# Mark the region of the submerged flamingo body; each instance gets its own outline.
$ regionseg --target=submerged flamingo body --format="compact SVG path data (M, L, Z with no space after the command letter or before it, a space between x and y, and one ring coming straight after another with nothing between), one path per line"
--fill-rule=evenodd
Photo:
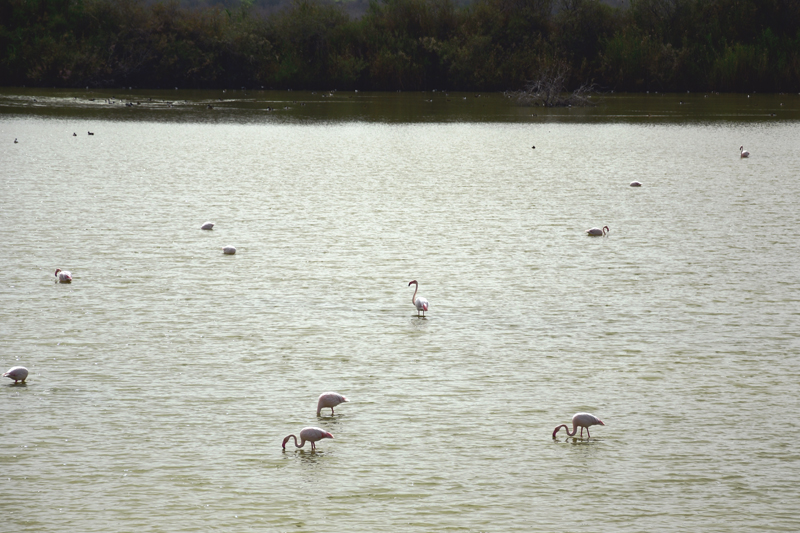
M567 432L568 436L574 436L577 432L577 428L581 427L581 439L582 437L583 429L586 428L587 434L587 438L590 438L589 427L593 425L606 425L599 418L589 413L576 413L572 418L572 431L570 432L567 425L565 424L560 425L555 428L552 435L554 440L558 431L563 427Z
M214 223L210 222L205 222L201 227L202 230L212 230L214 226Z
M317 416L320 416L322 408L331 408L331 415L334 415L334 407L344 402L350 401L342 395L335 392L327 392L320 395L318 401L317 412Z
M607 234L610 230L608 226L604 226L601 230L601 228L592 228L588 230L586 230L587 235L590 236L603 236Z
M71 273L68 271L63 271L58 267L55 271L55 276L59 282L64 283L71 283L72 279Z
M407 286L415 285L415 291L413 296L412 294L412 302L415 306L418 312L419 317L421 312L423 317L425 316L424 313L429 309L429 303L427 299L422 297L421 296L417 298L416 296L418 288L418 283L416 280L412 280Z
M17 366L11 368L1 376L13 379L15 384L21 381L24 383L29 373L28 369L22 366Z
M298 444L296 436L292 434L285 437L282 444L282 447L285 451L286 444L290 438L294 439L295 446L298 448L302 448L306 441L311 442L312 451L315 451L315 442L327 438L334 438L332 434L320 428L312 427L308 427L301 430L299 434L300 436L300 444Z

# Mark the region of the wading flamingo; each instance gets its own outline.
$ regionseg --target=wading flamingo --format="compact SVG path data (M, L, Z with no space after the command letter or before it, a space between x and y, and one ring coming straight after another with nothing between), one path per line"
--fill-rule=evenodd
M298 448L302 448L307 440L311 443L312 451L315 451L315 442L325 438L334 438L332 434L320 428L312 427L308 427L300 430L300 444L298 444L296 436L292 434L285 437L282 444L282 448L285 450L286 443L293 437L295 445Z
M227 246L223 248L223 253L227 255L232 255L236 253L236 248L232 246Z
M746 150L743 149L743 146L740 146L740 158L747 158L750 156L750 152Z
M317 412L317 416L320 416L322 408L331 408L331 415L334 416L334 407L344 402L348 402L349 400L343 396L335 392L327 392L320 395L318 401Z
M202 230L212 230L214 226L214 223L210 222L205 222L201 227Z
M3 377L8 377L9 379L13 379L15 384L20 381L24 383L29 373L28 369L22 366L17 366L11 368L3 374Z
M71 273L68 271L63 271L58 267L55 271L55 276L59 282L64 283L71 283L72 279Z
M586 230L586 232L588 236L603 236L607 234L610 230L609 230L608 226L604 226L602 229L598 228L592 228L588 230Z
M593 415L588 413L576 413L572 418L572 424L573 428L571 432L567 429L569 427L565 424L559 425L554 430L552 435L554 440L556 439L556 435L563 426L567 432L568 436L574 436L577 432L577 428L581 427L581 439L583 430L585 427L587 431L587 438L590 438L589 430L589 426L596 425L605 425L600 419Z
M418 287L418 283L415 279L409 282L408 286L415 285L415 291L412 297L412 302L415 306L418 312L419 317L421 311L424 318L424 313L428 310L429 304L428 300L422 297L416 298Z

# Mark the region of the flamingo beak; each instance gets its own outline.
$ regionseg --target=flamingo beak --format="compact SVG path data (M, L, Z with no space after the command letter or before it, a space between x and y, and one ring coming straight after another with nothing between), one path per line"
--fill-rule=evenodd
M605 426L604 422L602 420L598 420L599 425L601 425Z
M329 438L334 439L334 437L331 433L327 433L326 436Z

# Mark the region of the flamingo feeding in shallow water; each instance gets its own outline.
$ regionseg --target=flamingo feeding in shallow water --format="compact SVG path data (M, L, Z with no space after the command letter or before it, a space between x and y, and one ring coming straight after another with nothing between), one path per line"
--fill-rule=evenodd
M415 306L418 312L419 317L421 311L424 318L424 313L428 310L429 304L428 300L422 297L416 298L416 296L418 289L418 283L415 279L409 282L408 286L415 285L415 291L413 296L412 294L412 302Z
M15 384L21 381L23 383L24 383L29 373L28 369L22 366L17 366L11 368L3 374L3 377L8 377L9 379L13 379Z
M743 146L740 146L740 158L747 158L750 156L750 152L746 150L743 149Z
M583 429L586 428L587 434L587 438L590 438L589 430L589 426L596 425L605 425L599 418L589 413L576 413L572 418L572 424L573 428L571 432L568 430L568 426L565 424L560 425L555 428L552 435L554 440L556 439L556 435L563 426L567 432L568 436L574 436L577 432L577 428L581 427L581 439L582 437Z
M334 416L334 407L344 402L349 402L349 400L343 396L335 392L327 392L320 395L318 401L317 412L317 416L320 416L322 408L331 408L331 415Z
M302 448L306 441L311 442L312 451L315 451L315 442L327 438L334 438L332 434L320 428L312 427L308 427L300 430L300 444L297 443L297 437L293 434L285 437L282 444L282 448L285 450L286 443L293 437L295 445L298 448Z
M58 267L55 271L55 276L59 282L64 283L71 283L72 279L71 273L68 271L63 271Z
M608 226L604 226L602 229L598 228L592 228L588 230L586 230L587 235L590 236L605 236L610 230Z

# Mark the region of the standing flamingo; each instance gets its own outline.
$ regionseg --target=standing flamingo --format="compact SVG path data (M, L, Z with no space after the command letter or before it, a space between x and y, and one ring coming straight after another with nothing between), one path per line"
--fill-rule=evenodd
M58 267L55 271L55 276L59 282L64 283L71 283L72 279L71 273L68 271L63 271Z
M428 310L429 304L428 300L423 297L416 298L418 287L418 283L415 279L409 282L408 286L415 285L415 291L412 297L412 302L415 306L418 312L419 317L421 311L424 318L424 313Z
M743 146L740 146L740 158L747 158L750 156L750 152L746 150L743 149Z
M335 392L327 392L320 395L318 401L317 412L317 416L320 416L321 410L323 408L331 408L331 415L334 416L334 407L344 402L348 402L349 400L343 396Z
M592 228L588 230L586 230L587 235L590 236L605 236L610 230L608 226L604 226L602 229L598 228Z
M29 373L28 369L22 366L17 366L11 368L1 376L13 379L15 384L20 381L24 383Z
M300 444L298 444L296 436L292 434L285 437L282 444L282 447L285 451L286 444L290 438L294 439L295 446L298 448L302 448L307 440L311 443L312 451L315 451L315 442L325 438L334 438L332 434L320 428L312 427L306 427L300 431Z
M559 425L554 430L552 435L554 440L558 431L563 427L567 432L568 436L574 436L577 432L577 428L581 427L581 439L583 430L585 427L587 431L587 438L590 438L589 430L589 426L596 425L606 425L597 417L588 413L576 413L572 418L572 422L573 428L571 432L567 429L569 427L565 424Z

